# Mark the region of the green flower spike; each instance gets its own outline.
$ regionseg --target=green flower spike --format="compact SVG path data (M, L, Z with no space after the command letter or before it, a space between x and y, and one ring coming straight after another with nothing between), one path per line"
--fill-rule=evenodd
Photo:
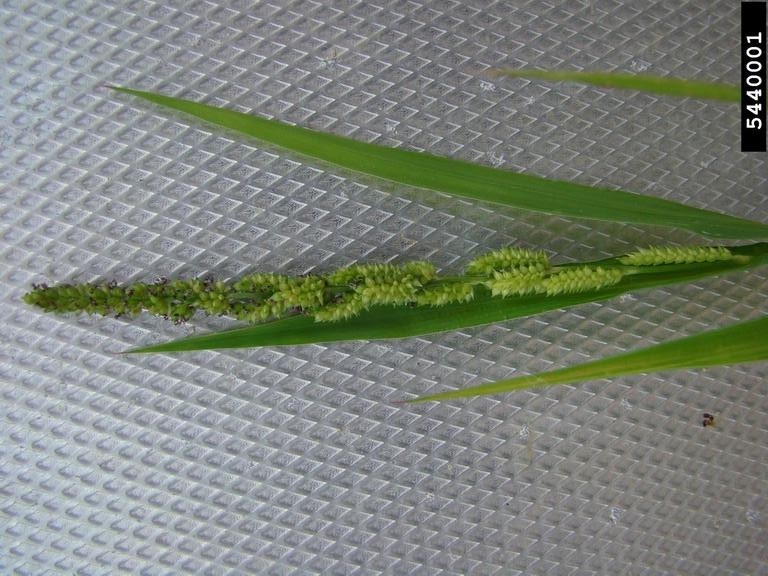
M557 272L544 279L542 283L544 292L549 296L561 294L571 294L597 290L616 284L621 280L624 274L620 269L595 266L581 266L564 269Z
M529 266L523 266L510 270L493 272L492 277L484 283L491 291L493 296L498 296L505 297L532 294L545 291L543 282L545 277L545 271L539 266L534 264Z
M470 262L466 269L466 273L471 275L476 274L481 274L490 275L497 271L505 271L512 270L519 267L529 267L533 266L540 270L543 270L549 267L549 262L544 252L510 247L506 247L483 255Z
M132 315L145 311L179 322L187 321L197 311L212 315L227 316L253 323L301 315L313 316L316 322L334 322L350 319L375 307L451 307L490 297L511 298L554 298L590 292L596 293L616 285L626 279L638 287L644 285L641 279L660 271L665 274L686 274L685 267L746 266L753 260L752 251L762 249L762 244L751 248L698 247L686 248L669 247L647 248L627 255L598 262L551 267L544 253L512 248L504 248L481 256L469 263L464 276L439 277L434 266L425 262L410 262L402 265L382 264L353 265L328 274L293 277L276 274L251 274L229 283L199 280L160 280L154 283L139 283L125 287L108 284L63 285L52 287L38 285L24 297L26 302L52 312L82 312L115 316ZM659 266L673 266L674 272Z
M672 264L686 264L702 262L711 262L729 260L733 255L726 247L718 246L706 246L704 247L652 247L636 251L619 259L622 264L640 266L650 266Z
M416 295L416 304L422 306L430 306L437 307L458 302L470 302L474 297L474 286L470 283L462 282L440 284L432 287L427 287Z

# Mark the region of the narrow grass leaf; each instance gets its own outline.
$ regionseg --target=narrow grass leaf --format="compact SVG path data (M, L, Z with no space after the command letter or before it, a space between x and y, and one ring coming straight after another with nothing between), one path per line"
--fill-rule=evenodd
M547 81L568 81L608 88L625 89L671 96L686 97L715 100L736 103L740 102L740 88L734 85L646 75L592 72L522 69L491 69L486 72L493 76L502 76L514 78L540 79Z
M768 360L768 316L759 319L734 325L638 350L575 366L538 374L510 379L478 386L420 397L405 401L410 403L504 393L547 386L643 373L746 363Z
M768 225L648 196L527 175L433 155L361 142L349 138L316 131L230 110L154 93L123 88L114 89L247 135L305 156L358 172L406 185L445 193L469 199L569 217L684 228L705 236L738 239L768 239Z
M606 300L625 293L748 269L768 263L768 242L730 248L736 258L732 260L671 265L653 267L648 273L627 276L618 283L599 290L574 294L562 294L555 296L541 294L504 298L492 297L487 289L477 286L475 300L436 307L377 307L345 321L319 323L307 316L298 316L221 332L196 336L133 350L130 352L179 352L195 350L268 346L298 345L349 340L373 340L410 337L500 322L590 302ZM595 265L615 263L619 260L613 258L591 263Z

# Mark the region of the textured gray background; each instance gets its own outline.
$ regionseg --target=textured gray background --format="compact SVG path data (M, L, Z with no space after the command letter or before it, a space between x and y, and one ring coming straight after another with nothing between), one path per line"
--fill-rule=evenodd
M701 241L681 231L576 222L441 199L297 162L294 157L103 89L109 83L160 90L377 142L413 148L541 175L622 188L768 222L767 156L739 152L738 112L732 105L609 91L575 85L485 78L481 71L496 66L634 71L737 83L740 3L733 1L438 2L48 1L0 0L0 392L0 571L5 574L565 574L768 574L768 407L765 364L622 378L497 397L402 407L391 400L566 365L764 314L768 275L762 270L653 291L505 324L406 340L135 357L115 355L124 349L229 325L220 319L199 318L181 327L145 315L134 320L42 315L19 301L32 282L133 281L212 274L225 279L254 269L302 273L356 262L429 258L444 270L456 270L478 253L510 243L545 248L558 259L597 258L652 243ZM702 428L701 413L716 413L717 427Z

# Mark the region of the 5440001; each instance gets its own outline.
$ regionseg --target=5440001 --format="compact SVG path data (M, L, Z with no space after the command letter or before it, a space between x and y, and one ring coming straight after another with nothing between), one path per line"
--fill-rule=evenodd
M742 90L741 100L742 104L741 116L742 120L742 151L748 152L759 151L766 152L766 48L765 44L766 34L765 26L766 10L766 2L742 2L742 36L741 40L742 52L741 82Z

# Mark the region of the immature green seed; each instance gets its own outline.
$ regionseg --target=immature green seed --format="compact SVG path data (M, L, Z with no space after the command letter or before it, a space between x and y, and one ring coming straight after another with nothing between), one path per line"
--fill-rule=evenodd
M270 301L280 313L295 308L308 309L312 309L323 305L324 291L326 285L325 281L322 277L314 276L308 276L294 278L282 277L278 283L277 289L268 300Z
M545 291L543 283L545 277L545 273L536 263L529 266L521 266L512 270L498 271L493 272L493 276L484 283L491 291L493 296L498 296L505 297L530 294Z
M366 264L362 265L354 265L340 269L330 274L327 279L329 285L340 286L346 286L358 284L368 278L375 279L383 279L389 277L395 269L395 266L388 264Z
M432 287L426 288L416 295L416 304L430 306L442 306L450 303L459 302L470 302L474 297L474 288L472 284L463 282L454 282L452 283L442 284Z
M497 271L502 271L511 270L518 267L522 267L535 266L543 270L549 266L548 259L544 252L510 247L504 248L490 252L479 257L469 263L466 268L466 273L471 275L480 274L490 275Z
M273 307L267 304L249 305L243 305L241 304L234 307L233 312L233 316L239 320L243 320L253 323L263 322L273 317Z
M404 273L414 278L420 282L425 283L436 278L437 274L436 269L432 263L421 261L413 261L404 264L400 268Z
M238 292L259 294L264 293L270 294L274 292L275 288L286 276L275 274L266 274L258 273L248 275L241 278L234 283L234 289Z
M600 289L618 283L623 276L623 272L615 268L606 268L598 266L580 266L567 268L550 275L542 281L542 286L545 293L550 296L561 294L577 293Z
M320 322L327 322L343 320L355 316L367 308L359 294L356 294L346 296L338 302L329 304L313 312L315 321Z
M672 264L687 264L728 260L734 256L727 248L720 246L694 247L652 247L641 249L618 259L623 265L646 266Z
M329 274L326 279L329 286L348 286L361 281L365 277L362 266L358 265L352 265L352 266L341 268Z
M372 279L366 279L365 283L357 287L355 291L360 297L366 307L377 305L403 305L415 301L418 290L421 288L421 283L409 276L391 279L387 281L376 281Z
M327 285L332 286L353 286L368 281L376 283L388 283L402 278L410 277L424 283L436 277L436 268L428 262L415 261L398 266L391 264L373 264L353 265L333 272L327 278Z

